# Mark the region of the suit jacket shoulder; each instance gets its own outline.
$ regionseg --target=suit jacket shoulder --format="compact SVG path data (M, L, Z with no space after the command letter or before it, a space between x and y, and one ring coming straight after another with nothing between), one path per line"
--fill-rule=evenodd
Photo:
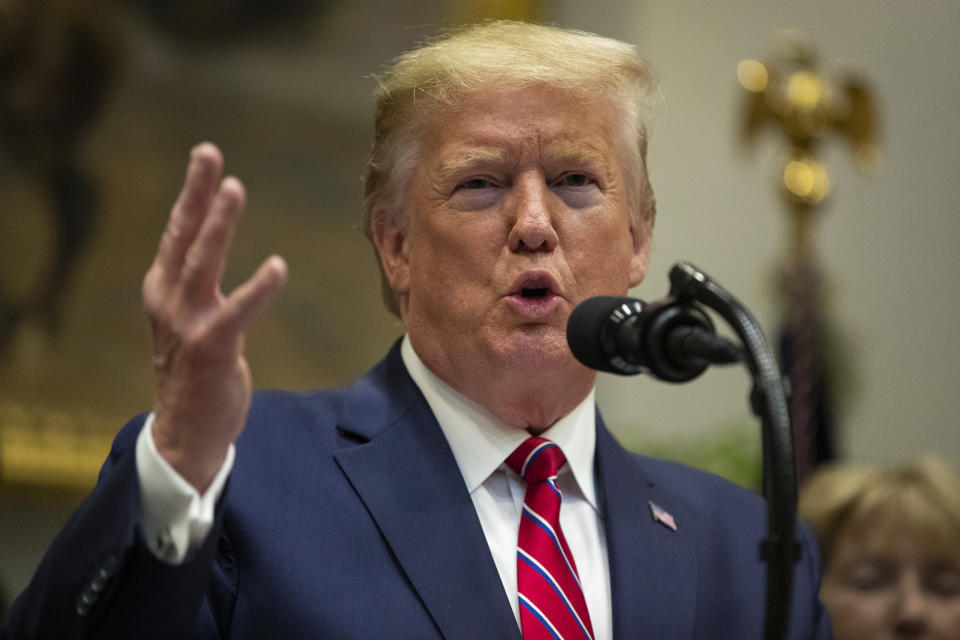
M766 566L759 558L759 544L766 534L766 503L761 497L715 475L674 462L651 458L625 451L598 421L597 466L605 513L614 603L614 625L619 638L647 632L653 626L655 638L762 638L765 601ZM803 556L795 569L789 638L832 638L828 619L819 601L819 558L810 533L802 529L797 533L803 548Z

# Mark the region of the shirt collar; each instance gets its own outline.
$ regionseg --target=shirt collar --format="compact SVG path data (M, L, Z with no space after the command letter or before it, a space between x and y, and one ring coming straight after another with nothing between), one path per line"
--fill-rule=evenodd
M529 435L526 431L506 425L481 406L450 387L424 365L405 335L401 347L401 354L404 364L432 410L450 446L469 492L473 493ZM598 512L594 475L595 427L595 388L591 390L584 400L541 435L557 443L567 460L567 467L572 473L584 497Z

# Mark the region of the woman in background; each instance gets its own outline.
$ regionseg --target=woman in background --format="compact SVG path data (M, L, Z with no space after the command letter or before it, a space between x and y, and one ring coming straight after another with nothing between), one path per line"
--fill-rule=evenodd
M960 479L943 463L930 458L912 465L887 469L847 465L826 466L812 476L800 494L799 515L811 523L820 542L823 564L821 598L832 617L836 640L872 640L905 639L960 640Z

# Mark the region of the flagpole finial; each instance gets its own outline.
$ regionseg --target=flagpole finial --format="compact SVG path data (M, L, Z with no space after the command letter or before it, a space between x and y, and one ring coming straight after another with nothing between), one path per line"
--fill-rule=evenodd
M773 130L785 141L777 181L783 198L792 218L790 250L797 254L809 254L812 250L810 227L815 213L827 200L831 192L831 182L827 166L818 158L823 144L833 138L845 139L850 145L853 158L859 169L872 172L879 168L882 158L877 142L877 119L874 95L858 65L849 61L837 61L832 78L820 70L813 40L804 32L797 30L781 30L778 35L777 52L767 60L749 59L738 63L737 78L746 93L739 137L744 145L751 146L761 130Z

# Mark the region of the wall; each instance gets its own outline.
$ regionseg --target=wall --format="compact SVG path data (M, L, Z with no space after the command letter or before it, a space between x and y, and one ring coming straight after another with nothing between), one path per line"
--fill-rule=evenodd
M828 297L846 370L838 381L847 398L840 405L840 445L849 457L866 460L901 460L933 450L960 467L960 432L955 405L954 364L960 360L960 341L953 336L958 300L956 244L960 239L960 200L956 156L960 141L956 115L960 100L960 38L960 5L954 2L772 1L679 2L650 0L642 3L611 3L607 12L579 3L563 3L563 21L633 41L659 70L666 103L651 141L649 164L659 209L652 264L647 280L634 293L652 300L666 294L668 267L679 258L693 261L742 299L771 334L778 322L774 270L786 252L787 221L772 182L778 146L773 136L761 138L753 153L741 153L735 136L743 94L734 77L738 60L768 57L775 49L774 30L786 27L803 29L815 39L824 66L842 57L858 61L879 97L885 167L873 179L858 174L843 143L830 144L826 157L835 187L831 202L816 226L816 242L828 282ZM724 422L750 421L746 406L747 379L740 372L712 371L699 381L676 388L641 380L608 378L600 383L607 418L620 425L639 423L644 429L697 438Z

